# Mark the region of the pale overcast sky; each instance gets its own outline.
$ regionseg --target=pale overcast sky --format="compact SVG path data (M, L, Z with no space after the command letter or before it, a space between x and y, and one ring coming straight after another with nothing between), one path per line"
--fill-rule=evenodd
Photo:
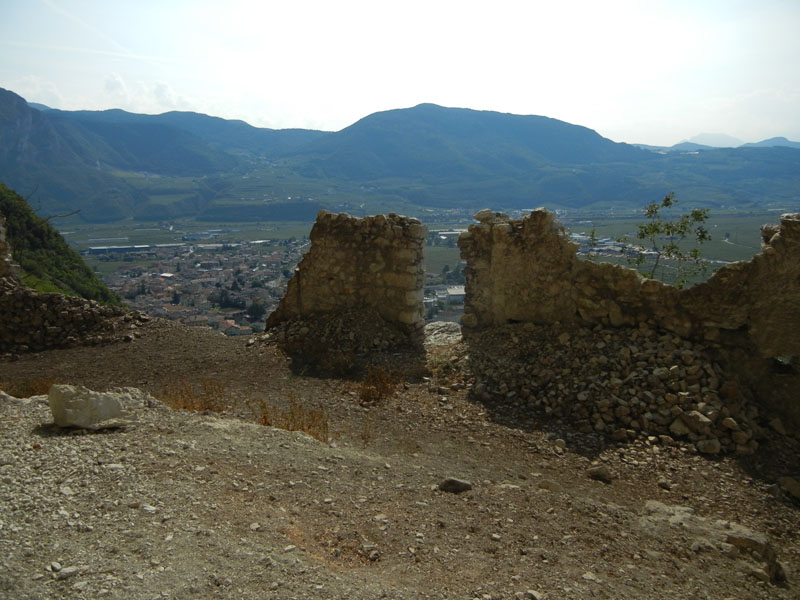
M747 142L778 136L800 141L800 0L549 0L420 1L342 0L0 0L0 85L32 101L63 109L122 109L146 113L191 110L274 128L297 127L338 130L373 112L431 102L448 106L542 115L589 127L616 141L670 145L700 133L726 133Z

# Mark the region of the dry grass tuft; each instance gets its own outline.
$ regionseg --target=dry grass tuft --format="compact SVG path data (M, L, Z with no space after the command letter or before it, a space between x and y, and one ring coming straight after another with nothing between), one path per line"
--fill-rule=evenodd
M427 354L427 365L432 376L439 381L446 384L459 379L463 376L462 370L456 362L453 352L450 348L430 348Z
M188 381L184 379L165 383L162 387L161 400L166 404L177 410L206 411L221 412L226 407L225 400L225 385L215 380L207 379L201 379L194 383Z
M33 396L48 394L50 388L56 381L44 378L38 378L36 379L24 379L16 381L0 381L0 389L9 395L18 398L27 398Z
M363 380L359 385L357 390L358 396L362 403L372 403L389 398L395 391L400 383L400 379L397 374L382 366L370 368L366 374Z
M348 377L352 375L356 367L356 362L352 353L338 349L324 355L319 362L319 366L322 372L331 374L336 377Z
M365 414L362 423L362 428L360 432L360 437L364 448L366 449L373 440L372 425L372 419L370 414Z
M329 442L329 421L327 411L323 408L306 408L303 404L292 398L288 409L284 410L269 404L263 399L250 401L250 407L257 421L263 425L287 431L300 431L324 443Z

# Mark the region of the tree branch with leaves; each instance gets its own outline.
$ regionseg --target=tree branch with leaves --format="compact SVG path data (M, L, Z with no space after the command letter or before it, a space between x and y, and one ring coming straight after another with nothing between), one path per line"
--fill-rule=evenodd
M700 245L712 238L705 224L709 216L709 209L693 209L670 220L664 213L679 203L672 192L659 202L653 202L644 207L645 222L637 224L636 239L650 247L638 246L636 255L628 259L629 263L636 266L646 277L655 278L659 265L663 265L662 261L671 260L677 262L678 276L676 280L677 287L683 287L689 279L706 270L709 262L702 258ZM647 263L646 251L655 252L655 259L652 266L645 269L640 268ZM620 241L626 244L622 251L626 252L630 247L628 238L621 238ZM694 245L690 250L685 250L686 240L692 240Z

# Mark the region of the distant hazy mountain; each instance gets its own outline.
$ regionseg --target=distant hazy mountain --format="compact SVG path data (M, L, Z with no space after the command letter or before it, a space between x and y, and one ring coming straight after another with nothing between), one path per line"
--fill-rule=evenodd
M647 161L652 155L631 145L612 142L587 128L540 116L524 116L423 104L412 108L381 112L370 115L341 131L319 139L302 149L307 158L298 162L316 173L363 179L390 177L415 177L446 176L455 180L480 179L489 174L493 177L527 175L530 169L547 164L596 164Z
M99 111L36 110L14 93L0 89L0 180L34 199L45 213L79 209L84 220L165 219L181 216L213 220L246 220L309 219L320 206L368 213L390 210L413 212L431 208L528 208L544 205L552 207L638 207L671 191L697 205L759 206L768 203L796 203L800 180L800 149L788 147L715 148L688 142L666 149L614 143L590 129L541 116L526 116L426 105L372 114L338 132L260 129L247 124L194 113L174 112L157 115L139 115L119 110Z
M676 144L668 149L672 151L687 152L694 152L702 150L708 150L714 148L709 145L705 145L694 142L687 142L689 141Z
M25 100L11 92L0 89L0 180L41 206L47 212L60 212L80 208L82 219L112 221L136 214L136 205L146 198L120 174L126 172L144 172L174 177L199 176L229 171L239 165L239 159L210 145L203 140L180 128L155 122L109 122L101 119L81 118L64 111L32 109Z
M734 148L740 146L743 142L735 137L724 134L716 133L702 133L689 139L688 142L705 146L721 148Z
M758 142L745 144L741 147L783 147L796 148L800 149L800 142L793 142L784 137L774 137Z
M87 124L105 124L153 127L154 126L174 128L190 134L225 151L249 151L268 156L279 156L318 138L325 136L326 132L298 129L275 130L254 127L240 120L227 120L198 113L174 111L157 115L147 115L131 113L118 109L99 111L62 111L47 109L48 114L71 119Z
M113 153L101 140L85 131L76 130L73 126L53 120L40 111L31 108L22 98L11 92L0 90L0 181L15 189L34 204L42 206L47 213L63 212L81 208L83 217L91 217L96 201L98 214L108 214L111 219L122 218L129 211L115 205L122 196L127 203L135 192L112 173L96 168L97 160Z

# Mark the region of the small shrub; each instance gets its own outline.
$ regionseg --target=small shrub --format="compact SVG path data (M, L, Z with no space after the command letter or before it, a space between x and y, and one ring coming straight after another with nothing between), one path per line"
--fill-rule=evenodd
M257 421L263 425L287 431L300 431L324 443L329 442L329 421L327 411L323 408L306 408L303 404L292 398L288 409L284 410L269 404L266 400L261 399L250 402L250 407Z
M225 407L225 386L217 381L209 379L200 379L195 384L184 379L179 380L166 383L162 387L161 400L168 405L177 410L185 410L200 411L209 410L215 412L221 412Z
M364 403L373 403L390 397L394 392L399 384L399 377L384 366L370 368L367 372L363 380L358 387L358 397Z
M361 432L360 433L360 437L364 448L366 449L369 445L373 438L372 429L372 419L370 415L366 414L363 419Z
M23 379L16 381L0 381L0 389L6 392L7 394L16 398L27 398L33 396L48 394L50 387L57 382L53 380L45 378L37 378L35 379Z
M638 223L636 237L646 247L634 247L635 255L628 259L629 264L640 270L645 277L652 278L656 277L659 266L664 266L662 261L672 261L676 270L675 285L680 288L684 287L688 282L706 271L710 263L701 257L700 245L712 239L705 224L709 217L709 209L693 209L686 213L678 215L671 219L666 218L665 213L674 207L678 201L671 192L661 202L652 202L644 208L645 223ZM646 250L656 254L651 266L647 264ZM627 252L629 242L628 238L619 238L624 245L621 252ZM695 244L693 248L685 251L684 244L687 239ZM662 282L666 278L661 276Z
M431 348L427 354L427 367L433 377L439 382L446 383L457 380L463 375L459 366L456 361L450 348Z

